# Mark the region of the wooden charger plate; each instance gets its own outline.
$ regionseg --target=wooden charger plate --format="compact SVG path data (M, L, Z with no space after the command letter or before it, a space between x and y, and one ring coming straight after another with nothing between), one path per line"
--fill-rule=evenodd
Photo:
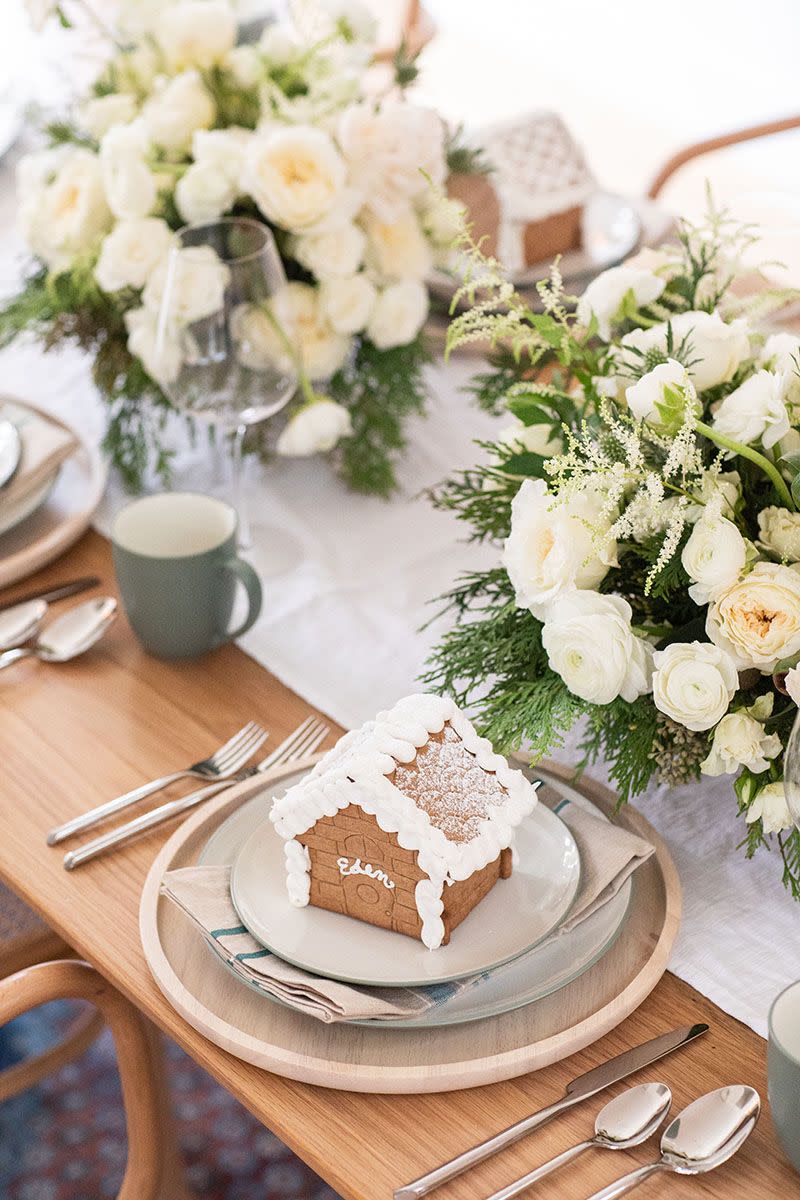
M280 1075L312 1084L352 1091L394 1093L450 1091L512 1078L561 1060L597 1040L625 1019L650 993L665 970L680 920L681 894L676 869L662 840L639 812L627 806L614 819L653 844L657 853L634 874L630 914L614 944L599 962L566 987L522 1009L463 1025L407 1030L324 1023L282 1007L239 983L212 953L188 918L158 893L165 872L194 864L211 834L240 803L268 785L318 760L318 755L232 788L188 819L162 848L145 881L140 908L140 930L145 956L158 986L175 1009L202 1035L239 1058ZM614 815L615 797L607 788L585 776L573 783L569 770L547 763L545 772L566 781L609 815Z

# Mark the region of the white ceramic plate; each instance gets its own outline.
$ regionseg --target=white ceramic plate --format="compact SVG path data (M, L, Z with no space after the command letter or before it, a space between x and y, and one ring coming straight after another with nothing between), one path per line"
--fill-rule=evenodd
M27 519L45 502L55 486L60 472L59 466L31 493L15 504L9 505L4 503L0 493L0 536L10 531Z
M283 842L269 821L263 821L246 840L234 863L231 876L231 898L244 925L264 945L285 960L317 974L367 986L395 987L422 986L472 975L514 959L540 942L563 920L576 895L581 874L578 851L569 829L552 813L540 804L518 830L515 844L519 858L510 879L500 881L454 932L450 943L432 952L421 941L315 907L294 908L286 893Z

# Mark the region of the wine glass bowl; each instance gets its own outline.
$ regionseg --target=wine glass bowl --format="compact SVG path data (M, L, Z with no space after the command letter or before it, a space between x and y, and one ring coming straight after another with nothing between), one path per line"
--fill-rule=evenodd
M784 790L788 807L796 828L800 831L800 713L798 713L789 738L784 757Z

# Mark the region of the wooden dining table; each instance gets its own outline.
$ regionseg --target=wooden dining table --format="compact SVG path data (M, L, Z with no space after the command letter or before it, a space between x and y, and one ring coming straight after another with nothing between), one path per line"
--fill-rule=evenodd
M232 644L195 662L163 662L150 657L137 645L123 614L102 642L83 658L56 667L27 659L0 674L0 877L71 946L347 1200L388 1200L393 1189L558 1097L572 1077L618 1053L673 1027L705 1021L711 1032L643 1073L635 1081L662 1079L673 1089L675 1112L701 1093L734 1081L753 1084L765 1101L761 1121L739 1156L718 1171L702 1177L657 1176L642 1186L651 1197L723 1197L727 1200L757 1200L800 1195L800 1181L781 1152L772 1127L767 1100L765 1041L667 971L645 1002L616 1029L569 1059L509 1081L450 1093L390 1096L328 1090L279 1077L242 1062L202 1037L169 1005L150 976L138 935L139 900L148 869L173 827L165 827L70 874L62 868L63 849L47 847L44 835L52 827L162 771L200 758L251 717L268 726L275 744L309 714L309 705ZM478 1200L574 1142L589 1136L600 1101L590 1100L435 1193L442 1200ZM541 1200L579 1200L654 1154L655 1142L628 1153L592 1152L536 1188ZM115 592L109 545L92 531L69 554L16 589L97 573L103 592ZM165 1200L178 1200L180 1184L165 1189Z

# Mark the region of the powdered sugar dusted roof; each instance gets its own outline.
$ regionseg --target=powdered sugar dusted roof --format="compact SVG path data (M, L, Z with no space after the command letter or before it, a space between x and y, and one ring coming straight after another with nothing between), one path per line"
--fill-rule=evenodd
M326 814L331 816L352 802L374 816L381 829L397 834L400 846L417 851L420 868L434 880L466 878L496 858L500 851L511 844L514 829L536 805L535 786L493 751L451 699L429 695L416 695L407 697L359 729L344 736L307 777L275 802L270 816L279 834L287 840L300 836ZM466 787L456 787L458 772L471 774ZM422 766L428 758L438 781ZM469 784L475 785L471 801ZM458 759L466 753L470 761Z

